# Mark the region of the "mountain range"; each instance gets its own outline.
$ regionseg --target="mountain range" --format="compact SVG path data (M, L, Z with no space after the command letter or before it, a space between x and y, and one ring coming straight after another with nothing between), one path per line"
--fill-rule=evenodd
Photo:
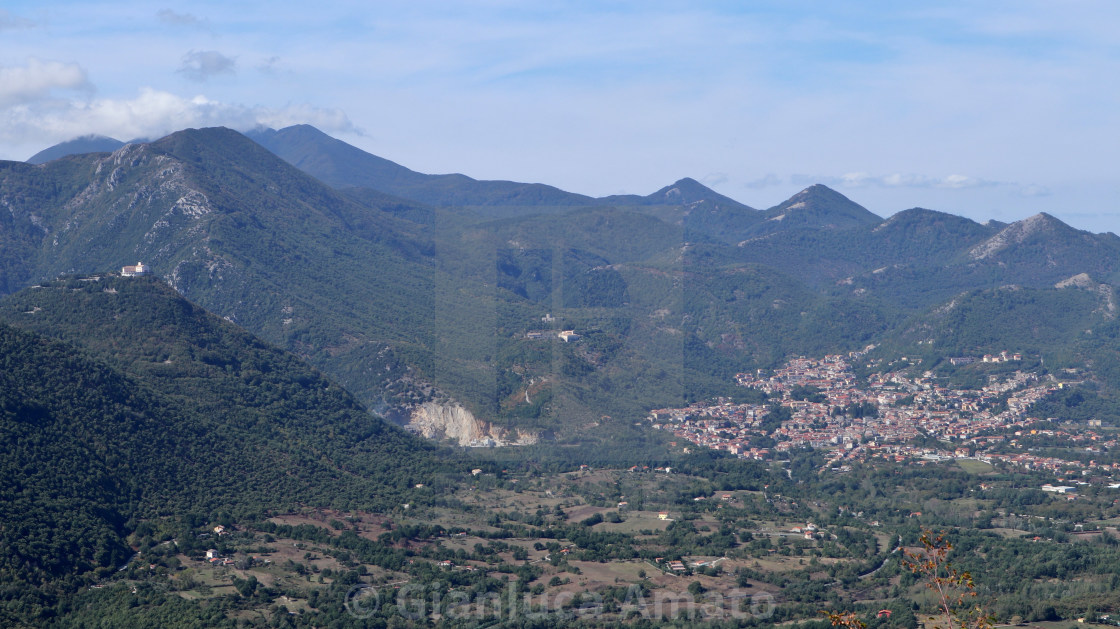
M634 427L650 410L715 397L762 402L763 394L734 385L735 373L778 366L790 357L866 350L868 364L908 356L913 369L961 375L948 358L1014 351L1051 370L1075 372L1085 388L1059 402L1070 418L1120 420L1120 326L1115 285L1120 278L1120 237L1077 230L1044 213L1005 225L915 207L883 219L832 189L815 184L771 209L753 209L685 177L647 196L586 197L545 185L417 173L304 126L241 133L222 128L184 130L147 143L88 137L47 149L26 163L0 161L0 445L0 623L40 621L62 601L51 593L94 583L132 556L139 521L188 532L223 518L264 520L274 512L309 506L386 512L442 495L469 458L400 428L464 445L539 444L535 449L638 455L662 437ZM154 277L122 277L122 265L150 266Z
M93 139L60 145L36 157L61 156L43 164L0 163L1 289L9 293L61 274L107 272L141 259L181 295L266 340L300 355L353 392L361 402L394 421L447 422L448 410L470 435L579 435L608 416L630 421L650 408L733 391L731 374L776 364L790 354L846 351L906 335L962 294L990 298L1007 286L1058 292L1057 283L1082 274L1109 288L1120 274L1120 237L1076 230L1043 213L1011 224L979 222L919 207L882 219L834 190L815 184L773 208L756 211L685 177L651 194L591 198L545 185L422 174L339 141L307 125L239 133L224 128L185 130L155 141L121 145L112 152L85 153ZM976 352L1017 341L996 331L983 343L945 345L944 353ZM581 336L575 344L557 340L563 328ZM1110 310L1090 309L1106 319Z

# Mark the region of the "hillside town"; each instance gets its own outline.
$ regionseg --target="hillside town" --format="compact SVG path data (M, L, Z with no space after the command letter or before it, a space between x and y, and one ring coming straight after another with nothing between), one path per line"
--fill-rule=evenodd
M766 403L738 404L722 399L681 408L653 410L649 417L654 426L696 445L727 451L744 458L767 460L793 449L806 448L829 450L829 464L842 466L845 461L885 460L923 464L957 458L970 458L991 464L1002 464L1029 470L1045 470L1063 476L1110 475L1120 473L1120 463L1060 459L1032 452L1021 443L1029 438L1054 439L1090 455L1117 446L1115 436L1090 429L1067 430L1060 424L1038 429L1039 422L1047 419L1028 415L1032 405L1064 386L1053 378L1023 371L989 375L987 383L979 389L954 389L943 385L927 371L920 378L908 374L910 363L904 358L897 361L899 370L871 374L860 382L850 365L868 351L814 358L794 358L771 375L741 373L735 377L739 385L766 393ZM1004 352L981 358L986 363L1022 361L1021 354ZM974 362L963 357L953 364Z

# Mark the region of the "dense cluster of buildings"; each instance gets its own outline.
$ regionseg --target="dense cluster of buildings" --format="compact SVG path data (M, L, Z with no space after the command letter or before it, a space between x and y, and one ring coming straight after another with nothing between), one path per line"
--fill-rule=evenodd
M777 452L806 447L832 450L831 461L879 459L925 462L961 457L1059 473L1115 473L1114 467L1061 460L1014 450L1023 432L1040 434L1025 428L1039 419L1026 416L1032 405L1062 386L1052 379L1021 371L990 377L986 385L976 390L952 389L942 385L927 372L919 378L900 370L873 374L861 382L853 372L850 361L862 357L861 353L794 359L770 375L738 374L738 384L767 393L767 404L737 404L723 400L694 404L686 408L654 410L650 417L656 426L695 444L728 451L746 458L767 459ZM1050 429L1041 436L1059 436L1069 444L1084 442L1091 447L1107 447L1115 442L1091 431L1068 432ZM775 403L790 410L777 421L768 417ZM1022 360L1018 353L1003 352L995 356L999 362ZM930 447L928 437L953 444L952 448ZM986 355L983 362L998 362Z

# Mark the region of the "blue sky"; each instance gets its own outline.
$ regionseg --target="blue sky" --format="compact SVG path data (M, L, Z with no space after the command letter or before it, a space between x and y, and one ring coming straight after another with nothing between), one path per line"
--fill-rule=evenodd
M1109 1L944 3L857 2L396 2L190 2L7 1L0 15L0 158L22 160L51 144L91 132L124 139L160 136L179 128L218 125L240 128L309 123L354 145L424 173L462 172L477 178L541 182L589 195L648 193L687 175L756 208L773 206L813 182L825 183L884 217L915 205L986 220L1014 221L1044 210L1083 230L1120 232L1120 3Z

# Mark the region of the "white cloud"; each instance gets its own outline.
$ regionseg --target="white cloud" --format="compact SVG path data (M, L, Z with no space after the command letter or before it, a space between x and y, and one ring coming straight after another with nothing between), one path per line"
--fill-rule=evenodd
M300 123L311 124L329 133L359 133L344 112L336 109L323 109L304 104L290 105L279 108L225 103L200 96L189 99L163 91L143 89L135 99L96 99L89 102L65 101L51 101L0 108L0 143L27 144L33 142L42 145L92 133L110 136L126 140L139 137L159 137L178 130L191 127L224 126L244 131L259 126L277 127Z
M783 185L785 183L785 179L775 174L771 173L762 177L749 181L744 184L745 187L753 189L758 189Z
M236 64L235 60L216 51L191 51L183 56L181 66L177 72L192 80L203 82L214 76L222 74L235 74Z
M290 75L290 70L283 70L281 57L273 55L264 60L257 65L256 69L260 72L267 75L275 75L283 72Z
M77 63L65 63L30 58L26 66L0 66L0 107L10 106L51 97L52 91L56 89L79 90L87 91L92 89L84 71Z
M208 23L206 19L201 19L194 15L189 13L178 13L171 9L167 8L163 8L157 12L157 18L162 22L169 24L180 26L205 27Z
M960 189L1007 185L1003 183L960 174L952 174L941 177L932 177L923 175L905 174L895 173L880 178L879 185L896 187L919 188L935 188Z
M867 185L875 180L875 178L867 173L861 172L856 172L852 173L848 173L843 175L836 180L836 184L852 187L859 187Z
M877 175L865 172L850 172L839 176L823 175L794 175L790 177L791 183L802 185L820 183L831 186L856 188L873 186L887 188L935 188L955 190L999 186L1018 186L1018 184L994 181L960 174L952 174L940 177L908 173L894 173L883 175Z
M712 188L719 186L728 182L729 180L729 175L724 172L711 172L700 179L700 182L706 186Z
M309 124L326 132L348 133L362 136L362 131L354 126L345 112L337 108L324 109L305 104L291 105L278 109L257 106L248 109L254 122L254 126L261 125L274 128L281 128L297 124Z
M1024 197L1041 197L1050 196L1051 192L1050 189L1045 186L1034 184L1029 184L1018 187L1017 194Z
M964 175L952 174L933 183L934 186L955 189L981 187L999 185L998 183Z

